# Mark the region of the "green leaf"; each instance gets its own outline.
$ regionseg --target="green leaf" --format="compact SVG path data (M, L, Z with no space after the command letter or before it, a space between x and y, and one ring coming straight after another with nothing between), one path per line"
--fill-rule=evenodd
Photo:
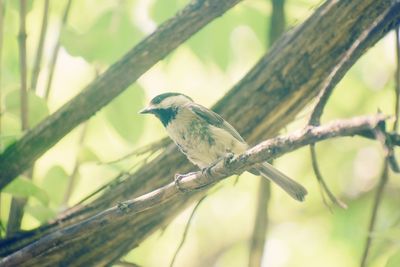
M29 90L28 95L28 118L30 129L36 125L42 120L49 115L49 110L45 101L45 100L39 97L33 92ZM20 117L20 113L21 109L20 104L20 90L13 90L6 95L5 100L5 110L18 117Z
M19 197L34 197L44 205L48 204L49 200L48 196L45 191L33 183L33 181L23 176L19 176L18 178L13 181L8 185L4 188L3 192L8 193L14 196Z
M390 257L387 262L385 266L386 267L396 267L400 266L400 251L398 251L391 256Z
M78 161L81 163L93 161L99 161L99 159L98 157L92 149L86 146L84 146L80 148L78 155Z
M27 205L25 208L25 211L32 216L42 223L48 222L48 221L56 216L56 214L51 208L44 206L40 205L36 205L32 206L31 205Z
M104 110L104 114L108 121L113 127L120 136L129 142L134 143L142 133L144 129L144 120L143 116L138 114L138 112L144 105L144 90L136 85L129 88L119 96L110 103Z
M0 134L0 139L1 147L3 150L16 141L21 135L20 119L16 116L15 115L8 112L4 112L1 117L2 130Z
M215 61L221 68L225 69L233 58L233 52L232 37L235 30L242 26L248 26L255 34L262 43L264 43L265 35L266 15L252 8L246 7L239 7L224 15L223 19L213 21L198 33L193 36L187 43L193 50L200 59L207 61ZM260 54L265 50L252 46L242 49L245 53L256 53ZM241 37L242 39L246 37Z
M42 183L42 188L46 191L50 198L51 203L55 205L55 207L57 207L62 203L68 182L69 177L65 170L60 166L56 165L58 166L53 166L48 172L45 177Z
M74 56L80 56L91 62L99 62L109 64L114 62L132 47L142 36L141 32L132 24L129 14L126 9L120 9L116 9L105 13L97 19L96 23L86 32L82 34L70 28L63 31L61 37L61 42L69 53Z

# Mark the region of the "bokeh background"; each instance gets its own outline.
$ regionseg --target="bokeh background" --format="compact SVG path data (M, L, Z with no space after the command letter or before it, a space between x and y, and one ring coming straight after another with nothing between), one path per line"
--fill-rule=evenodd
M138 161L135 157L111 163L136 149L167 136L162 126L155 118L139 116L137 112L155 95L169 91L185 93L203 105L210 106L223 96L257 61L267 51L269 24L272 9L270 0L248 0L240 4L202 30L151 69L113 102L67 136L36 162L32 181L21 175L1 193L1 206L2 237L7 223L12 195L29 197L22 223L22 229L32 229L53 218L60 212L75 204L123 171L133 168ZM322 202L319 188L312 170L308 148L302 148L275 161L276 167L305 185L309 192L306 203L297 203L276 187L272 185L272 197L269 209L269 225L263 265L271 267L298 266L358 266L365 241L374 194L383 163L383 148L376 142L355 137L330 140L317 145L318 158L323 175L333 192L349 206L346 210L335 207L330 211ZM60 27L62 15L68 1L51 1L48 28L37 86L29 94L29 121L31 127L56 110L77 94L100 73L164 21L172 16L189 1L185 0L73 0L66 26ZM203 202L194 216L186 241L178 256L176 266L218 266L241 267L247 265L249 244L255 215L258 178L244 173L236 184L234 176L222 182L218 189ZM393 114L396 60L395 35L391 32L358 61L336 88L325 110L323 121L375 113L379 110L386 114ZM20 116L19 90L20 82L18 43L18 0L7 0L5 12L0 84L2 108L0 140L2 150L22 135ZM370 266L400 267L400 176L391 172L380 209L370 258ZM156 232L123 259L144 266L168 266L181 238L183 230L193 207L180 214L166 229ZM27 32L28 86L35 58L42 17L44 0L28 1ZM304 21L322 2L318 0L285 0L287 28L292 28ZM52 83L46 99L51 58L58 39L61 45ZM281 133L286 133L304 126L312 107L308 107Z

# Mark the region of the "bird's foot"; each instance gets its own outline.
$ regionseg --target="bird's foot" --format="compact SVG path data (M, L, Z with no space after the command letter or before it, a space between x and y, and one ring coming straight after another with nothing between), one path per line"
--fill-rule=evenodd
M203 175L207 177L207 179L210 179L212 177L211 170L213 166L214 168L215 164L212 165L201 169L202 175Z
M183 193L188 193L186 192L192 191L190 189L182 187L181 182L182 179L190 175L192 175L192 173L188 173L190 174L175 174L174 181L175 185L179 191Z
M233 159L235 155L232 153L227 153L225 157L224 158L224 163L223 161L224 167L229 167L230 163L231 165L232 159Z

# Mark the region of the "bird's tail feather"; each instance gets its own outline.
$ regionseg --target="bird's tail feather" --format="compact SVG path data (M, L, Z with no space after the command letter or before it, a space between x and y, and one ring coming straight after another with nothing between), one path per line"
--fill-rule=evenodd
M259 173L261 175L267 178L275 183L279 186L291 196L295 199L302 202L307 194L307 190L301 185L284 174L268 163L265 162L261 164L257 164L255 168Z

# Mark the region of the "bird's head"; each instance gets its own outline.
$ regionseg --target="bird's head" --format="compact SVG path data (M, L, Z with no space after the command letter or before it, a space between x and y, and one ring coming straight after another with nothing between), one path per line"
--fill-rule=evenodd
M158 95L151 100L149 105L145 108L138 112L141 114L152 114L158 117L162 122L166 126L175 116L178 110L183 106L193 101L189 96L179 93L168 92L170 93L165 93Z

